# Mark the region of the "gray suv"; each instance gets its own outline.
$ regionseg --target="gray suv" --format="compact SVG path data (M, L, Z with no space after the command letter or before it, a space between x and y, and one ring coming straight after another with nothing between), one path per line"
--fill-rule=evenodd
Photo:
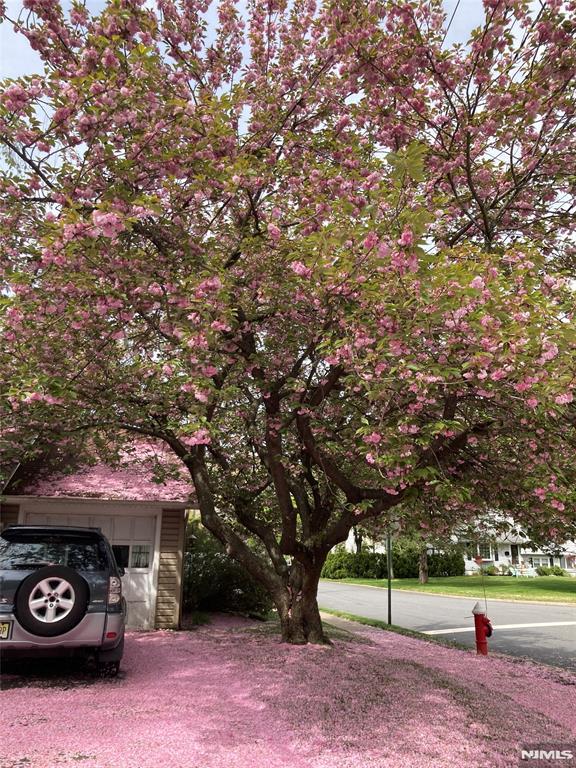
M111 546L99 529L55 526L8 526L0 535L0 652L5 659L58 655L81 655L94 659L99 675L114 676L118 673L124 646L126 604L122 594L121 577L124 571L117 566Z

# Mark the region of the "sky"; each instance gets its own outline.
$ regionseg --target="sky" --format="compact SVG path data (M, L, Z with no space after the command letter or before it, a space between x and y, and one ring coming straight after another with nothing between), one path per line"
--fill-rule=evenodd
M4 23L0 25L0 78L11 78L42 71L40 59L35 52L31 49L23 36L14 34L10 24ZM449 19L457 7L446 41L447 43L460 42L466 42L471 30L481 24L483 20L483 11L482 0L444 0L444 5ZM22 8L22 0L7 0L7 13L10 18L16 18ZM87 0L87 7L92 12L98 12L104 5L104 0Z

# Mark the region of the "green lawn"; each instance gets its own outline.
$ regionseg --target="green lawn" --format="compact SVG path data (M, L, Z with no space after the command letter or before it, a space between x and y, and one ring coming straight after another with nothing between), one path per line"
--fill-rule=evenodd
M488 597L505 599L576 603L576 577L545 576L536 578L496 576L485 576L483 580ZM480 598L484 595L481 576L465 576L463 577L442 577L430 578L428 583L423 585L416 579L400 579L392 580L393 589L413 590L439 594ZM366 585L387 588L387 580L350 578L339 580L344 583Z

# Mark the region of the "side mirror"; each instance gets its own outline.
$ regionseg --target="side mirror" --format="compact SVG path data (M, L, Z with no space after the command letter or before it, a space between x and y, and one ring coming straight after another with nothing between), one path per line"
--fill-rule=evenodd
M118 573L120 577L123 577L125 574L125 568L120 566L118 566Z

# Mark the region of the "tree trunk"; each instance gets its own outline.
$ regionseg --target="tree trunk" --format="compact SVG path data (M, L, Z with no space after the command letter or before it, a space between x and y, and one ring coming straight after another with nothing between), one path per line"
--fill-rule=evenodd
M428 561L427 548L425 547L419 551L419 583L424 584L428 582Z
M328 644L329 640L324 633L317 601L317 591L321 568L316 565L303 564L295 561L290 568L290 575L287 587L273 597L280 617L282 640L289 643L296 644L314 643L319 644Z
M361 529L354 527L353 532L354 540L356 548L356 553L360 555L362 551L363 537L363 533Z

